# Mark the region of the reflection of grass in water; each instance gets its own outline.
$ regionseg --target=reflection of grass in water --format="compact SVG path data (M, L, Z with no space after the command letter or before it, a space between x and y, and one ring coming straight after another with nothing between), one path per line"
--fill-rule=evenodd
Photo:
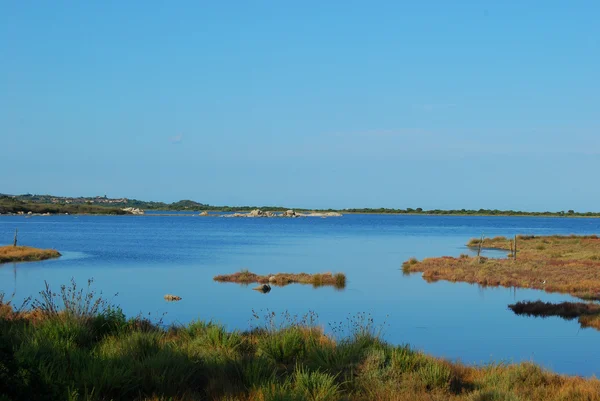
M393 346L383 341L368 315L362 314L348 318L341 328L349 330L345 336L325 335L323 329L317 326L315 313L300 317L284 314L282 324L275 323L279 315L268 311L263 317L253 314L258 326L246 331L227 331L224 326L211 322L196 321L184 326L164 327L141 317L127 319L118 307L108 304L92 292L78 290L74 285L62 288L58 296L47 287L41 299L28 310L16 311L10 305L0 304L1 398L14 401L67 399L74 400L215 400L219 401L312 400L316 401L425 400L481 401L486 400L573 400L600 401L600 381L594 378L569 377L553 374L531 363L467 366L432 357L405 346Z
M60 261L74 260L90 258L94 256L92 254L76 251L63 251L62 253L61 251L61 256Z
M306 284L310 284L315 287L328 286L333 286L339 289L345 288L346 282L346 276L342 273L333 274L329 272L325 273L310 274L306 273L282 273L262 275L255 274L245 269L238 272L227 275L219 275L214 277L214 281L225 282L230 282L243 284L256 283L283 286L295 283Z
M600 304L592 303L582 303L564 302L555 304L550 302L546 303L538 300L538 301L519 302L508 306L515 314L538 317L546 317L557 316L567 320L578 318L580 324L583 328L590 327L600 330Z
M489 286L518 287L540 289L550 292L569 293L583 299L600 299L600 277L597 273L600 269L600 237L593 235L588 236L517 236L517 259L491 259L483 257L469 257L463 254L460 258L448 257L427 258L421 261L412 258L402 265L403 273L422 272L423 278L429 281L446 280L456 282L466 282ZM511 252L514 244L510 238L496 237L489 239L471 239L467 245L471 247L478 247L481 243L482 249L497 249Z

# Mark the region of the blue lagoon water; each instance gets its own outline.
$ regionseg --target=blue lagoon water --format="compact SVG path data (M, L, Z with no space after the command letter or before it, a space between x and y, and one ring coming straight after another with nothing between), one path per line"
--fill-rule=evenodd
M600 331L581 329L576 321L565 321L559 318L539 319L515 316L506 305L522 300L571 301L570 296L523 289L487 288L461 283L440 282L429 284L418 274L402 275L401 263L409 258L460 254L470 252L464 245L471 237L522 234L587 234L600 232L600 219L582 219L498 217L347 215L340 218L258 219L176 216L0 216L0 243L10 243L18 227L20 244L59 250L64 256L58 259L41 262L0 265L0 290L17 301L37 294L48 281L54 289L74 278L80 285L94 277L94 286L131 316L143 313L157 318L163 315L165 323L185 323L194 319L215 320L232 329L248 329L253 311L288 312L301 315L314 310L325 328L360 312L369 313L384 327L384 338L391 343L410 345L431 354L468 363L533 361L557 372L590 376L600 373ZM329 287L315 288L304 285L291 285L263 294L252 290L252 286L213 282L213 276L238 271L245 268L258 273L293 272L344 272L347 276L347 288L340 291ZM183 297L183 301L166 303L162 297L168 293Z

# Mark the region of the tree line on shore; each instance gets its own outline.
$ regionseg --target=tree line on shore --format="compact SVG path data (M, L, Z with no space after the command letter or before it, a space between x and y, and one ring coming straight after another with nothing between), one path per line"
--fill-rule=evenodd
M171 203L157 202L123 198L114 200L102 197L88 198L73 198L55 197L48 195L27 195L14 196L0 195L0 213L16 213L20 212L47 213L94 214L128 214L121 209L131 207L146 210L185 211L197 212L206 211L233 212L251 211L257 209L282 212L291 208L282 206L222 206L205 204L190 200L182 200ZM419 208L370 208L322 209L292 208L301 212L313 211L326 212L378 214L404 214L427 215L456 215L515 216L570 217L600 217L600 212L578 212L574 210L560 211L531 211L486 209L427 209Z

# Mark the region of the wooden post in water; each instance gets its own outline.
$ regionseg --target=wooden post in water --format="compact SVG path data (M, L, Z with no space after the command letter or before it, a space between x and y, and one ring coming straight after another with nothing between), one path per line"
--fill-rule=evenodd
M17 246L18 232L18 228L16 228L15 233L13 246L15 247Z
M518 259L517 258L517 235L515 235L514 238L514 260Z
M510 248L510 257L513 258L514 258L514 250L513 241L511 240L509 240Z

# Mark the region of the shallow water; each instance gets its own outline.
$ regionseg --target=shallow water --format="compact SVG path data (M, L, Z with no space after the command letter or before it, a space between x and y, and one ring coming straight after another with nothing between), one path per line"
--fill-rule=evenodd
M561 373L591 375L600 373L600 331L580 328L577 322L554 318L540 319L515 316L506 305L522 300L565 301L572 297L531 290L499 288L482 288L473 285L442 282L427 284L418 273L405 277L400 269L402 262L411 257L454 255L471 252L464 245L470 237L523 234L587 234L600 232L600 219L565 218L422 216L348 215L339 218L261 219L171 216L0 216L0 243L10 243L18 227L20 244L60 250L64 256L59 259L41 262L0 265L0 291L15 295L15 302L37 293L47 280L55 290L73 277L80 285L93 277L97 288L116 303L129 315L148 313L157 318L166 313L163 321L184 323L194 319L213 319L233 328L248 329L253 311L288 311L295 315L315 310L323 327L361 312L370 313L383 328L385 340L399 344L407 343L432 354L467 363L484 363L492 361L534 361ZM346 290L297 285L275 288L268 294L261 294L246 286L212 281L214 275L238 271L243 268L265 274L271 272L344 272L348 278ZM184 300L174 303L163 301L165 293L180 295Z

